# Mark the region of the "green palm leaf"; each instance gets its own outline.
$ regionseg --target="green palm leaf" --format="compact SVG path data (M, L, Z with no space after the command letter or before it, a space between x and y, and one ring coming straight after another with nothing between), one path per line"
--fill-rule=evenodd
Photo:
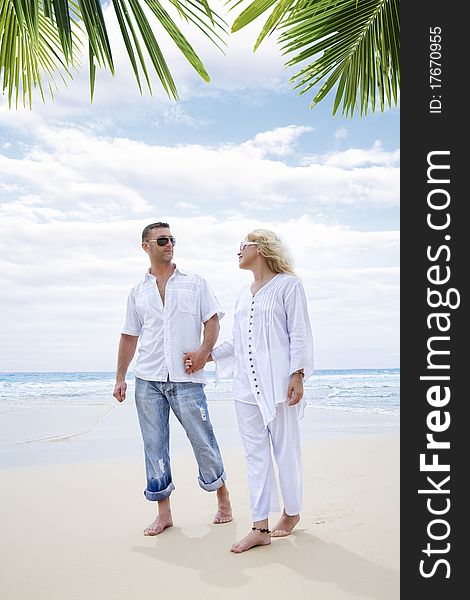
M343 103L342 113L351 116L359 106L360 114L367 114L368 110L375 111L378 104L383 112L386 106L397 105L400 77L399 54L399 19L398 0L276 0L276 5L261 32L255 45L255 50L265 36L274 31L278 33L282 53L295 55L286 62L287 67L309 63L290 79L302 95L319 85L311 103L312 108L337 86L333 106L333 115ZM235 20L232 31L242 28L267 9L269 0L255 0Z
M73 32L75 27L79 27L85 35L88 44L91 98L94 92L97 68L106 68L114 75L114 62L100 0L53 0L0 0L0 44L1 54L0 71L4 92L8 90L8 99L10 107L14 95L25 89L31 106L33 89L37 87L44 100L43 87L41 77L46 73L50 79L55 74L64 80L64 74L70 77L70 66L75 64L77 53L77 39ZM144 7L148 7L170 37L197 73L207 82L211 80L201 60L160 0L111 0L139 90L142 92L141 76L145 78L148 89L152 94L148 65L149 60L163 88L170 98L176 99L178 95L176 86ZM211 8L207 0L163 0L175 8L181 18L191 23L206 35L222 51L227 30L225 22Z
M14 104L17 108L20 96L24 105L32 106L33 88L38 88L40 95L44 99L44 85L47 81L47 85L52 95L57 88L56 77L60 78L64 84L71 76L72 57L80 54L76 36L70 31L68 40L64 41L56 27L53 26L52 21L44 16L43 5L39 4L35 7L25 0L0 0L0 71L2 75L2 90L7 96L9 106ZM68 49L66 56L63 49L65 43Z

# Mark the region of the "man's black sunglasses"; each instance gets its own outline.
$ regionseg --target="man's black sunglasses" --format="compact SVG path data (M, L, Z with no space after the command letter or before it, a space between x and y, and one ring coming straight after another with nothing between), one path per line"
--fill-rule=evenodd
M176 242L175 238L171 236L169 237L163 236L155 239L147 240L149 242L157 242L157 244L161 247L167 245L169 241L171 242L172 246L175 246Z

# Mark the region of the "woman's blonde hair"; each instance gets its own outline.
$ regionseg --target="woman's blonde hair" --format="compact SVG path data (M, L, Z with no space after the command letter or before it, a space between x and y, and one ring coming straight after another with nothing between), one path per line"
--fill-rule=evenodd
M270 269L276 273L286 273L295 275L292 258L288 248L280 236L272 231L265 229L255 229L246 236L246 240L257 243L261 255L265 258Z

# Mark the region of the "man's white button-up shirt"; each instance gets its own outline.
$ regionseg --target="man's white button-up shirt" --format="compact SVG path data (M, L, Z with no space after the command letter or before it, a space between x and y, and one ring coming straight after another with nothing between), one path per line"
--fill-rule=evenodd
M184 370L183 353L196 350L200 346L203 324L217 313L219 320L225 315L216 297L206 281L200 276L176 268L166 284L164 304L158 290L156 277L147 272L144 279L131 289L127 302L126 318L121 333L139 337L138 356L134 370L135 376L148 381L164 381L205 383L205 375L203 370L188 375Z

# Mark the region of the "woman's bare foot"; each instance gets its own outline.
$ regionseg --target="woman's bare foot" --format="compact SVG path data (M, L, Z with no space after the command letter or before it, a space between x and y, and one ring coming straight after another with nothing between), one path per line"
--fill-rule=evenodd
M271 537L284 537L290 535L293 529L298 523L300 520L300 515L296 515L290 516L286 514L285 509L280 519L276 525L271 532Z
M222 487L217 490L218 509L214 517L213 522L215 524L221 524L231 522L233 519L231 506L228 491L224 483Z
M170 517L163 518L162 516L158 515L154 521L148 526L144 530L144 536L155 536L161 533L165 529L174 525Z
M262 546L271 544L269 533L265 532L261 532L257 530L252 530L248 535L238 542L232 545L231 552L237 553L241 553L254 547L258 546Z

